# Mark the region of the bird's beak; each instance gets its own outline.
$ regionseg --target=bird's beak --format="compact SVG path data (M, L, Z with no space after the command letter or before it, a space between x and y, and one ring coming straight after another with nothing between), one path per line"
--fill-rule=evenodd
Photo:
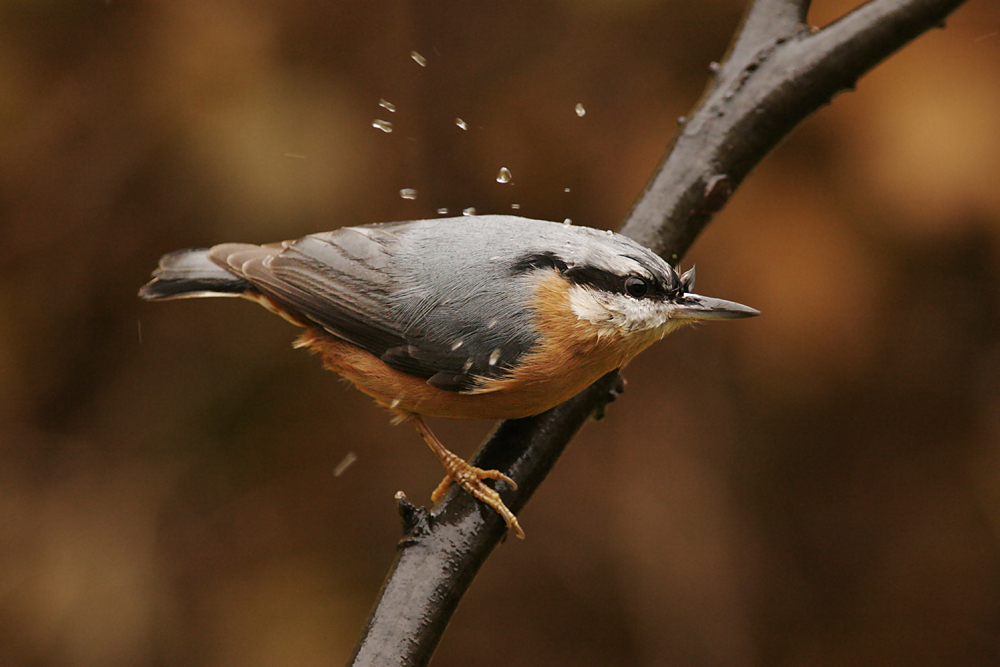
M675 309L670 317L674 319L701 320L738 319L752 317L760 315L760 311L738 303L715 298L701 296L696 294L684 294L675 301Z

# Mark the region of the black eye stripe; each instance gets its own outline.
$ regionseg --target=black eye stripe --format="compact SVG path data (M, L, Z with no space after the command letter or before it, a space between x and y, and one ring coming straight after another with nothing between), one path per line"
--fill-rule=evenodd
M570 266L553 251L540 251L524 254L511 265L510 271L513 276L540 269L554 269L560 272L572 283L608 292L628 295L633 298L674 298L685 291L677 275L672 272L664 276L659 280L638 274L620 275L613 272L592 266Z
M629 275L623 276L607 271L591 267L582 267L578 266L570 268L564 272L565 277L575 284L609 292L629 295L634 298L673 298L680 292L675 285L665 284L641 275ZM636 285L634 281L641 281L646 288L640 293L636 293L635 288L630 289L630 285Z
M624 292L625 277L595 267L575 266L563 272L567 279L578 285L591 287L600 290L611 292Z

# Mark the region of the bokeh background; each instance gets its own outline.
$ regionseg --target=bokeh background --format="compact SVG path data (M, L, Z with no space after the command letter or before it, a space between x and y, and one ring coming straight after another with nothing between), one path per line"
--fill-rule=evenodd
M393 493L424 503L442 472L418 437L290 345L294 328L250 304L226 299L144 304L135 293L165 251L226 241L269 242L352 224L431 217L442 207L561 220L605 228L618 226L707 80L709 62L721 57L745 5L734 0L512 0L502 3L298 0L8 0L0 4L0 666L213 666L340 665L350 654L401 535ZM628 368L629 391L578 438L521 517L529 539L504 543L486 565L443 639L436 665L996 665L1000 649L1000 3L971 0L941 29L922 37L801 126L746 181L685 260L699 264L699 292L745 302L764 311L756 320L702 326L676 334ZM491 423L434 423L444 443L469 456ZM823 26L854 3L817 2L810 20ZM511 170L512 183L495 182L500 167Z

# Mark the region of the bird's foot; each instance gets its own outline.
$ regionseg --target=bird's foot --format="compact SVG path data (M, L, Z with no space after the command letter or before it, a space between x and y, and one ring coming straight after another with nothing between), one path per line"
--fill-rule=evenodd
M491 479L505 482L514 489L518 487L510 477L497 470L486 470L473 466L444 447L426 425L421 417L415 414L402 415L415 427L439 459L446 471L446 476L431 495L431 501L437 501L442 497L452 483L456 483L464 490L496 511L504 520L509 530L513 530L518 538L524 539L524 533L519 524L516 517L502 501L498 492L485 484L483 479Z
M524 533L519 524L516 517L506 506L501 499L498 492L484 483L483 479L491 479L505 482L514 489L518 487L510 477L497 470L486 470L473 466L448 450L448 456L440 458L447 474L432 494L431 499L433 503L441 498L453 482L469 493L495 510L504 520L509 530L513 529L518 538L524 539Z

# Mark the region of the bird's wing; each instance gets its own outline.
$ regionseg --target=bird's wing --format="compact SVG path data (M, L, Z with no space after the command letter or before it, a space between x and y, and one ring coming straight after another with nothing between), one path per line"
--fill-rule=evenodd
M363 228L344 228L332 232L307 236L295 241L261 246L246 244L225 244L212 247L209 257L216 263L252 283L257 290L293 314L315 324L329 332L378 356L387 350L405 343L400 326L394 319L389 295L393 280L387 248L395 241L392 231L367 226Z
M476 322L456 323L442 304L430 303L416 306L422 315L413 318L414 299L404 305L398 298L400 276L393 264L393 247L413 223L394 223L348 228L307 236L295 241L269 245L225 244L211 248L210 259L250 283L262 294L298 318L312 322L332 334L369 351L396 370L427 380L432 385L445 390L464 392L474 390L484 379L504 376L535 340L501 341L494 332L484 331ZM456 339L445 334L462 331L464 342L456 347Z

